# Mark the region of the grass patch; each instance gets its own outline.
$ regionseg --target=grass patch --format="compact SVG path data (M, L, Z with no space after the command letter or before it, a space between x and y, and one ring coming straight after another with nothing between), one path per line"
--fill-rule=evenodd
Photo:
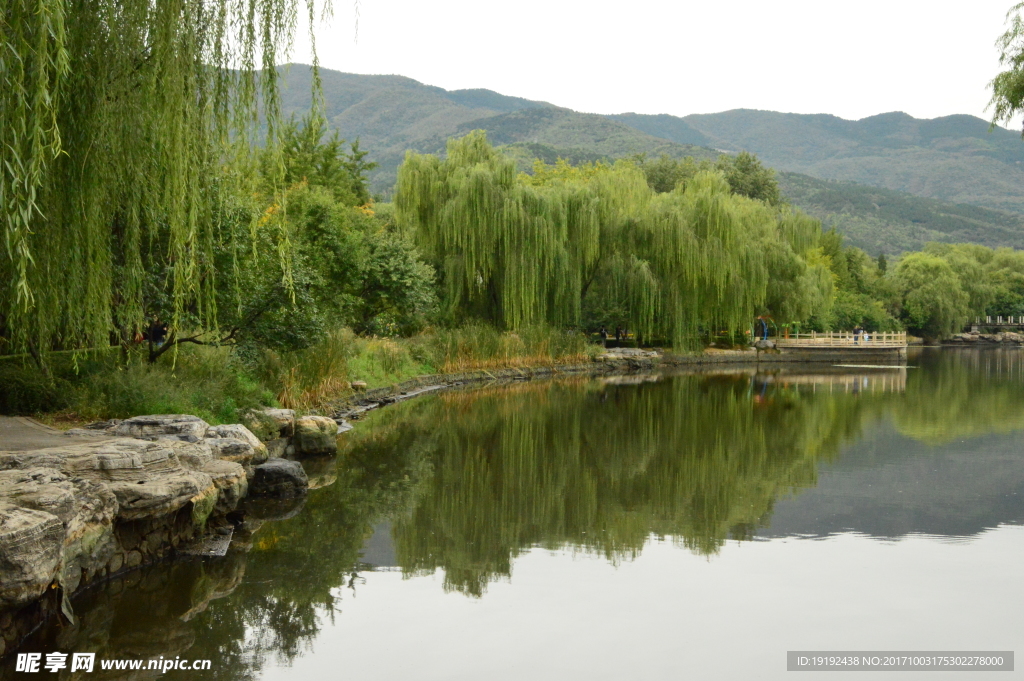
M34 415L58 427L143 414L192 413L214 424L239 421L240 412L259 406L281 406L303 412L323 410L352 394L351 382L361 380L371 389L391 385L422 375L511 367L540 366L588 361L602 350L582 334L539 327L512 333L477 324L456 329L434 330L409 338L399 339L357 336L349 329L337 329L320 342L304 350L285 353L266 351L246 364L228 348L181 346L176 354L168 352L152 365L146 362L141 352L125 357L118 351L100 351L78 356L53 357L50 377L43 376L34 365L23 359L0 361L0 413Z
M155 364L146 363L141 353L131 353L127 360L117 352L90 353L73 359L63 358L50 364L52 377L48 379L32 364L21 360L4 362L0 367L0 413L50 416L44 420L58 426L68 426L102 419L123 418L141 414L178 413L194 414L211 423L238 422L238 411L273 403L273 393L252 377L227 348L201 348L181 347L176 358L169 352ZM18 386L17 390L7 390L8 385Z

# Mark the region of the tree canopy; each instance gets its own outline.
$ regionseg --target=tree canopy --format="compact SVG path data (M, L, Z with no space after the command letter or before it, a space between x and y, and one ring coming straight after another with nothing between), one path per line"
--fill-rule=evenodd
M483 318L510 329L537 323L577 325L586 314L591 322L623 322L647 338L657 337L679 344L691 343L698 329L748 329L751 317L773 304L777 312L802 318L829 307L832 283L827 264L817 251L821 224L800 214L733 191L726 173L714 168L701 169L663 194L652 190L642 169L632 162L537 165L532 176L516 174L514 163L492 148L481 131L449 142L447 158L409 153L399 173L395 210L401 226L411 234L444 283L449 315ZM619 319L599 319L614 310Z
M0 265L0 332L15 348L39 352L51 347L83 347L137 331L144 324L143 296L153 245L158 243L176 322L188 311L201 325L216 326L214 250L217 232L228 198L246 175L241 165L229 163L246 157L261 133L272 145L279 135L276 59L288 48L301 6L314 16L314 3L291 0L141 1L9 0L0 19L0 144L5 157L0 169L0 225L5 243ZM276 236L282 253L287 252L288 233Z
M1024 2L1020 2L1011 7L1007 14L1008 29L1000 36L996 44L1000 51L1000 66L1005 68L990 83L993 94L990 105L993 111L992 124L1011 121L1015 115L1024 110L1024 18L1021 13L1024 9Z

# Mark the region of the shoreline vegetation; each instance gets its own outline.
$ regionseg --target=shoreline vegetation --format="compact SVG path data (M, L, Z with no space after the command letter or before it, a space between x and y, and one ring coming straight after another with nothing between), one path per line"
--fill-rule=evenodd
M239 412L263 406L278 406L304 412L324 411L355 393L350 383L360 381L369 390L390 386L421 376L481 370L536 367L589 362L605 350L582 335L541 328L503 333L483 324L452 330L427 331L409 338L359 337L346 328L329 334L321 342L287 354L266 353L257 365L246 365L229 347L183 347L149 364L141 347L125 361L119 348L73 355L65 353L51 355L51 376L43 376L29 358L0 358L0 381L6 388L0 395L0 412L32 416L58 428L76 427L88 422L156 413L194 414L214 425L237 421Z
M755 315L765 318L775 334L861 327L871 332L909 329L932 340L952 336L977 309L993 315L1024 314L1024 252L971 245L934 244L890 262L843 244L843 235L784 205L773 171L748 154L718 162L640 158L608 164L535 163L533 174L520 173L479 133L450 143L447 158L410 154L401 172L397 204L373 204L366 193L364 151L327 134L322 120L290 121L282 133L289 189L254 214L238 214L213 254L222 277L212 291L219 327L209 328L195 302L177 314L161 259L155 256L144 296L145 322L109 335L109 345L96 351L56 337L45 354L25 345L21 356L0 357L0 413L31 415L59 428L150 413L194 413L212 424L236 422L243 411L266 406L321 413L354 393L352 382L370 390L433 374L589 362L603 351L597 331L629 330L631 343L685 352L750 346ZM286 284L274 240L283 227L289 236ZM0 351L20 348L11 327L0 323ZM250 237L252 252L238 251Z
M276 60L289 40L289 30L265 35L255 25L293 26L297 3L245 9L216 2L194 15L124 15L106 31L108 2L82 9L47 40L54 18L17 3L11 32L0 37L21 65L0 97L0 141L13 159L0 174L5 250L0 263L0 413L44 415L59 424L159 413L191 413L217 424L236 422L240 413L263 405L317 411L349 394L355 381L372 388L428 374L585 361L601 351L591 339L628 329L636 345L671 348L674 353L746 346L768 328L775 333L840 330L907 331L935 340L956 334L974 316L1024 316L1024 252L961 244L930 244L922 251L887 259L844 244L842 234L788 204L773 170L748 152L703 159L635 156L612 161L535 163L528 173L479 129L449 140L444 154L407 153L398 171L393 204L374 200L367 177L376 166L358 140L344 140L329 130L318 68L311 68L311 108L302 118L284 118ZM144 46L155 58L139 64L134 46Z

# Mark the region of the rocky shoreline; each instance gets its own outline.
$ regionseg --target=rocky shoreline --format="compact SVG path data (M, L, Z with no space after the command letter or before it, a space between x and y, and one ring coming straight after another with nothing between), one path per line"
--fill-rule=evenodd
M0 452L0 656L18 643L48 615L74 621L69 596L82 587L166 558L211 535L230 534L246 521L238 506L245 498L286 499L304 496L309 483L299 462L270 455L278 453L294 456L333 454L336 450L337 423L323 416L296 417L291 410L268 410L254 415L250 427L265 434L266 443L243 424L213 426L191 415L154 415L98 424L64 433L68 445Z
M987 334L972 332L958 333L942 342L946 345L969 345L1005 344L1018 345L1024 344L1024 334L1012 332L1000 332L991 334Z

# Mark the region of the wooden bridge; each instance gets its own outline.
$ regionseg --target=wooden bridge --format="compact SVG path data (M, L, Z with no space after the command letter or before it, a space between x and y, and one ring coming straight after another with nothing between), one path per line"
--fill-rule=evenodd
M833 348L854 349L907 348L907 338L905 332L888 332L868 333L856 335L851 332L821 332L799 333L793 334L788 337L779 337L774 339L777 348Z

